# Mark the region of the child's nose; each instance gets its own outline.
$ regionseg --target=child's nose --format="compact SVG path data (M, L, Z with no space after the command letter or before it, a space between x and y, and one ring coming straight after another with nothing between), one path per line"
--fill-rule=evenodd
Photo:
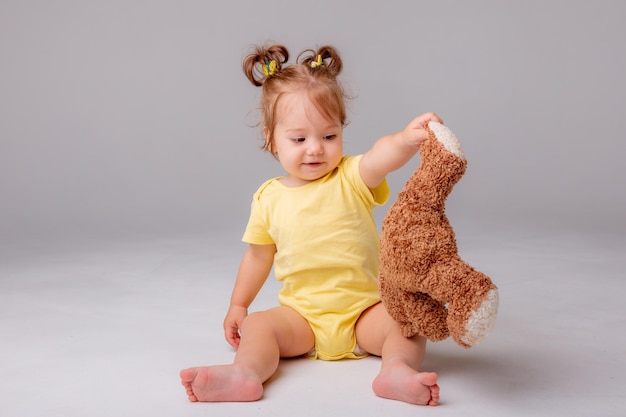
M323 145L321 140L317 139L309 141L309 145L307 149L309 154L313 155L320 154L323 152Z

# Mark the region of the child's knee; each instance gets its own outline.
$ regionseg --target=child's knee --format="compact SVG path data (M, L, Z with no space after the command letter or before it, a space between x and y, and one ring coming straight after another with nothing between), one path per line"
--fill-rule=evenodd
M259 312L255 312L251 313L245 317L242 323L242 332L244 332L247 328L258 329L262 328L266 328L268 324L271 320L266 312L263 311Z

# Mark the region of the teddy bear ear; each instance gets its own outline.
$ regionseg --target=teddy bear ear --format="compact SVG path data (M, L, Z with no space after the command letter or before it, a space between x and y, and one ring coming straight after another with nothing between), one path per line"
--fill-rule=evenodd
M445 148L447 150L456 156L464 160L466 159L460 145L459 141L451 130L446 126L442 124L437 122L432 121L428 123L428 127L433 133L437 139Z

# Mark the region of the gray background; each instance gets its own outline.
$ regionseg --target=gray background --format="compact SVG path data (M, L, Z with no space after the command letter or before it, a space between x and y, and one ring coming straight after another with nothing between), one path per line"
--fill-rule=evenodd
M624 231L623 155L626 151L622 124L626 113L625 3L620 1L485 1L375 2L322 0L313 4L273 0L221 2L195 1L1 1L0 8L0 235L3 241L108 235L205 233L218 228L232 228L238 236L246 221L251 194L264 178L282 174L278 163L258 149L259 130L254 128L259 90L250 85L241 72L241 61L251 44L271 40L286 44L295 56L301 49L332 43L345 59L344 84L357 97L350 102L350 123L345 132L347 153L364 152L379 136L401 129L413 117L425 111L437 111L460 138L471 167L450 198L448 211L458 228L467 223L487 228L514 224ZM398 191L419 160L388 177L394 192Z
M626 311L621 307L626 289L623 266L626 243L624 178L626 86L626 1L278 1L50 1L0 0L0 416L17 416L270 416L425 415L452 416L625 416L626 404ZM422 369L439 372L442 406L431 410L376 398L369 386L381 363L377 357L333 363L300 359L281 361L276 377L267 382L263 400L255 403L189 404L177 376L182 367L232 362L233 352L223 339L222 323L243 249L241 239L253 191L268 177L282 174L279 164L259 149L259 129L253 128L259 92L243 76L240 62L252 44L270 39L286 44L295 55L299 50L332 42L345 59L344 83L356 97L350 104L350 124L344 133L348 153L365 152L379 136L401 129L409 120L425 111L437 111L460 139L470 167L448 200L448 214L457 232L460 256L496 282L501 299L497 322L486 341L467 351L450 341L430 343ZM270 278L252 305L251 311L275 306L278 283ZM419 161L418 157L388 178L393 192L398 192ZM385 206L376 212L381 221Z

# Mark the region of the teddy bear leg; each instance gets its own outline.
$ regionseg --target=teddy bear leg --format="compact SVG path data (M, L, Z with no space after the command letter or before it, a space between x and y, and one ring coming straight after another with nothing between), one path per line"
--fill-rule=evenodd
M417 332L410 320L408 313L412 308L413 304L413 300L408 295L408 293L394 285L387 282L382 273L379 277L379 291L381 299L389 315L400 325L402 333L405 337L411 337Z
M499 302L499 295L497 287L493 287L488 290L479 306L473 309L470 314L465 323L463 336L459 338L459 343L466 347L471 347L477 344L485 338L493 326L496 318Z
M431 341L440 341L446 339L450 335L447 322L448 311L444 303L436 300L426 293L409 293L414 301L414 308L412 312L411 320L415 333L426 337Z
M457 256L447 261L438 263L431 268L429 280L433 288L427 289L434 298L447 302L448 313L447 324L450 334L457 344L466 348L470 348L484 339L494 324L497 313L499 300L497 288L488 276L476 270Z
M445 339L449 336L447 325L447 310L444 304L432 298L427 294L423 293L406 291L393 285L389 285L381 275L379 282L380 295L387 311L394 320L399 323L402 333L406 337L411 337L417 334L427 337L430 341L437 341Z
M464 290L457 298L450 302L448 309L448 325L451 334L456 342L465 348L469 348L477 344L485 338L493 326L497 315L499 300L498 289L487 276L461 261L466 274L461 274Z

